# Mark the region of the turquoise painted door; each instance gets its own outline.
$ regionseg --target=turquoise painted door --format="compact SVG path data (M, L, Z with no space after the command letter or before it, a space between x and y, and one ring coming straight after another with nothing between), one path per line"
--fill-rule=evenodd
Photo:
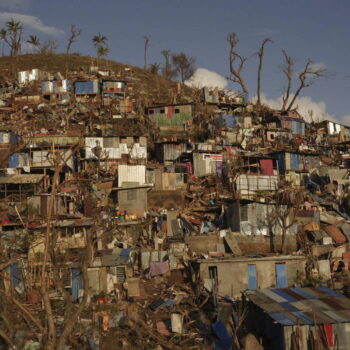
M286 264L284 263L278 263L280 264L276 264L276 282L277 288L287 288L286 269Z
M256 270L256 265L248 265L248 289L251 290L256 290L257 288Z

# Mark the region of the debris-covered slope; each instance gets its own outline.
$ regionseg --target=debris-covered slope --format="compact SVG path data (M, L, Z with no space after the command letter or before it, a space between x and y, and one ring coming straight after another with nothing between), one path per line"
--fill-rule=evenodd
M168 80L160 75L154 74L149 71L136 67L110 60L98 59L87 56L82 56L78 54L28 54L15 57L5 56L0 58L0 81L12 80L16 78L18 71L23 71L35 68L52 73L60 72L65 75L66 73L74 71L83 71L88 72L92 66L97 66L101 69L106 70L112 70L121 79L127 79L133 81L137 81L137 92L143 96L145 100L151 104L155 102L169 103L176 102L191 101L193 93L191 89L181 84ZM181 92L181 101L174 101L175 96L178 96L179 89Z

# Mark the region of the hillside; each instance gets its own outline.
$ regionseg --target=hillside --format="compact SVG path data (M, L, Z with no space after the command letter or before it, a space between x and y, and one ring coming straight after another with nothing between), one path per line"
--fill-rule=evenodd
M52 73L61 72L65 77L73 72L78 72L82 70L85 72L89 72L91 66L97 66L103 70L109 70L113 72L112 75L120 79L124 79L133 83L135 91L146 105L154 103L172 103L187 102L193 99L193 90L182 84L177 83L143 69L114 61L103 59L98 59L88 56L82 56L78 54L28 54L15 57L5 56L0 58L0 81L12 80L16 79L18 71L29 70L35 68Z

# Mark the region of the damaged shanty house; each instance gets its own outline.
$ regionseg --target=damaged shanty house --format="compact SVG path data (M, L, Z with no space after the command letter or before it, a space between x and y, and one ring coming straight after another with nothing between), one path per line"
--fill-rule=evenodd
M147 137L141 136L112 136L92 137L88 136L84 138L85 142L85 146L84 153L82 157L82 167L85 171L90 168L95 169L102 169L116 172L119 164L127 164L130 162L136 164L145 164L147 161Z
M348 349L350 340L349 325L349 319L350 301L345 296L325 287L293 288L277 288L271 289L263 289L256 291L250 291L246 293L250 304L245 327L255 335L257 339L261 339L261 343L264 348L275 349L297 349L302 348L308 350L314 349L316 344L322 344L320 348L337 349Z
M24 150L28 159L26 167L22 167L24 171L32 173L42 174L46 175L50 174L52 175L57 164L58 158L61 163L64 163L64 167L65 179L68 179L70 174L79 170L79 159L77 149L80 139L78 136L38 134L33 136L25 136L22 138L25 145Z
M151 106L146 108L146 114L150 121L154 123L156 127L160 129L160 131L164 133L171 132L180 132L187 131L192 122L194 110L193 104L189 103L187 104L175 104Z
M306 259L304 256L280 256L252 257L248 256L234 257L223 257L198 259L190 264L193 269L193 277L197 283L201 282L208 291L216 293L221 296L228 296L232 298L239 298L244 291L249 290L292 287L300 277L304 274Z

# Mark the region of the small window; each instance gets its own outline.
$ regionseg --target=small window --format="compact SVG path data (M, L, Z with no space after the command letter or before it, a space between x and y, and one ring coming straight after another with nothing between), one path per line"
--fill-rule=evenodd
M176 108L174 112L176 113L174 114L179 114L180 113L180 109Z
M154 114L154 110L152 109L151 108L148 112L149 115Z
M240 221L248 221L248 205L241 205L240 208Z
M127 191L127 200L130 201L135 201L137 199L136 192L135 190L131 190Z
M160 109L160 114L165 114L165 109Z
M275 135L274 134L270 134L270 138L272 141L275 137Z
M209 269L209 278L217 280L218 276L217 266L210 266Z

